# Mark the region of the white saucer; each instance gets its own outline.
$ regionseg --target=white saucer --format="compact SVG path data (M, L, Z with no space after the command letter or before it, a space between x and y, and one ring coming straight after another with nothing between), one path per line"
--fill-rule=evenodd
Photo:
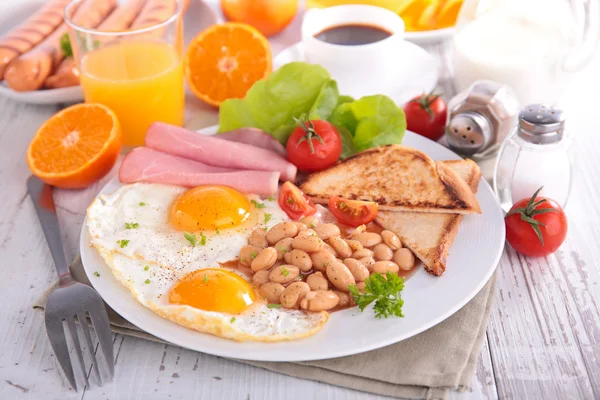
M406 64L399 67L399 71L402 70L402 75L394 85L390 85L389 89L383 93L358 93L352 88L339 87L340 93L358 98L366 95L379 94L384 94L394 100L397 104L402 105L412 98L425 92L429 93L436 87L438 80L438 64L437 60L422 48L412 43L405 41L399 51L403 53ZM305 57L303 48L303 44L299 42L282 50L273 60L273 68L276 69L287 63L297 61L305 61Z
M453 26L449 28L439 29L427 31L413 32L405 32L404 36L405 40L409 41L418 45L430 45L439 43L450 39L455 34L456 30Z

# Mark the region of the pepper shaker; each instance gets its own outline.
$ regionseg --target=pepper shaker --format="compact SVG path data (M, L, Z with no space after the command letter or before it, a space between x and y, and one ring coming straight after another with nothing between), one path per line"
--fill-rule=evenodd
M540 195L548 197L559 203L562 207L566 206L570 192L572 176L572 169L571 136L565 128L565 118L563 113L560 109L540 104L533 104L523 108L519 113L518 124L504 143L497 157L493 183L495 192L499 197L502 208L506 213L516 201L530 197L539 187L544 186Z
M491 81L476 81L466 90L460 93L449 102L449 122L446 129L446 137L450 148L460 154L474 158L487 158L496 152L512 127L518 111L518 103L512 90L505 85Z

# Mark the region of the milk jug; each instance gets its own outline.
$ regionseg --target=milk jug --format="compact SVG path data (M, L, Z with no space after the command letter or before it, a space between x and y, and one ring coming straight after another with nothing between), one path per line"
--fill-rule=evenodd
M466 0L458 17L457 32L454 38L454 62L457 90L464 90L477 80L490 80L508 85L514 91L521 106L534 103L558 104L570 74L584 66L591 57L598 35L598 0Z

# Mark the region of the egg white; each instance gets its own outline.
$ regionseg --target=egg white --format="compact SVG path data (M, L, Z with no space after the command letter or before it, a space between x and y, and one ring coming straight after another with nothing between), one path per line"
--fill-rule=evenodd
M289 220L286 214L278 207L277 202L254 195L247 195L248 199L264 204L264 208L252 207L250 218L238 227L217 232L204 231L206 244L192 246L183 233L171 227L168 220L170 204L187 189L168 185L136 183L124 186L112 194L99 196L88 208L88 228L90 232L92 245L97 249L118 280L129 289L136 300L162 317L186 327L218 336L239 341L249 340L270 342L296 339L312 335L324 325L328 318L328 312L308 313L294 310L269 308L266 301L259 299L239 315L206 311L189 306L168 303L168 294L173 285L190 272L206 268L221 268L220 264L237 258L240 250L247 242L250 233L259 226L267 229L280 222ZM127 224L138 223L136 228L127 229ZM265 224L264 213L272 214ZM122 240L130 241L124 246L120 244ZM247 281L249 278L234 270Z

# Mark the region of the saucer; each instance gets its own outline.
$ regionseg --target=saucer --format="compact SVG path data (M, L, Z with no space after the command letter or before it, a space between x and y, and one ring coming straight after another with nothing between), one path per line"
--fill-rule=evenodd
M339 87L340 93L357 98L367 95L378 94L385 94L401 106L412 98L425 92L429 93L436 87L438 80L438 60L422 48L405 40L399 50L404 54L404 59L408 61L399 70L403 69L401 78L382 93L361 93L357 92L356 88L349 87ZM287 63L297 61L306 61L303 48L303 44L299 42L282 50L273 60L273 68L276 69Z

